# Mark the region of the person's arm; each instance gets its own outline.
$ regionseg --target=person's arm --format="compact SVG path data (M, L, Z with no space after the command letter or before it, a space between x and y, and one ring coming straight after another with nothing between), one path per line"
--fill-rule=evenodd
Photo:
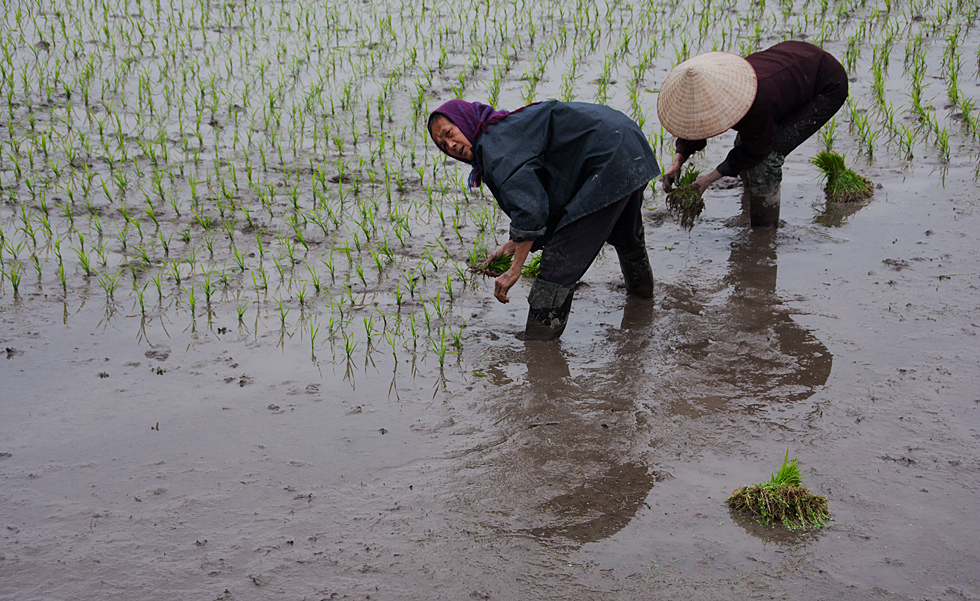
M687 157L680 152L676 152L674 156L671 164L667 170L662 174L662 187L665 192L670 192L679 179L682 167Z
M492 256L496 256L505 252L509 251L513 252L513 259L511 268L506 272L495 279L494 295L500 303L508 303L510 300L506 293L520 280L522 270L533 245L533 239L528 241L520 242L509 241L496 250Z
M681 175L681 169L683 165L691 155L704 149L707 144L707 140L686 140L678 137L675 142L675 154L670 167L667 170L662 176L662 185L665 192L670 192L677 183Z
M690 185L698 188L702 195L710 185L722 177L722 175L717 168L708 173L700 176Z

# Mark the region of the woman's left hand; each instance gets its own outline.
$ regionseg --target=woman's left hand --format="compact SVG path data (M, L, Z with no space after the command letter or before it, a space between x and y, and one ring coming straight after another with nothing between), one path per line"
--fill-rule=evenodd
M521 272L520 268L516 269L512 268L495 279L494 290L494 295L497 300L502 303L508 303L510 300L507 294L512 287L518 282L521 276Z

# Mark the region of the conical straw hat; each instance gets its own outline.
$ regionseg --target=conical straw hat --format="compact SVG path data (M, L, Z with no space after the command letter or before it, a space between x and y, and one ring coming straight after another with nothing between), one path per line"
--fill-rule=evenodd
M658 97L658 115L661 123L668 132L682 139L697 140L708 138L725 132L738 122L748 111L754 101L757 89L757 77L749 62L737 55L725 52L708 52L693 57L675 67L663 83Z

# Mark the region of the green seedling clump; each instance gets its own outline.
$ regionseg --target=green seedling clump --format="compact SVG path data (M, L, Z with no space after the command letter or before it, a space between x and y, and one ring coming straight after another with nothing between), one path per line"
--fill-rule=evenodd
M873 195L873 186L870 180L856 173L845 165L843 156L829 151L822 151L815 157L811 159L811 163L816 166L827 179L825 190L829 202L858 202L869 200Z
M817 528L822 527L829 521L829 511L826 497L810 493L806 487L802 485L802 479L796 459L788 461L788 449L783 463L779 471L771 476L770 481L749 487L741 487L735 490L728 499L729 507L735 510L745 511L753 515L764 525L780 522L789 529L813 527Z
M470 269L475 272L481 273L490 277L498 277L512 267L513 257L510 253L496 257L488 263L484 261L470 264ZM535 255L523 268L521 272L523 277L534 278L540 274L540 267L541 255Z
M541 267L540 268L541 259L541 255L535 255L523 268L521 273L523 277L534 278L540 275Z
M692 230L695 219L700 215L704 208L704 202L700 190L691 184L700 176L700 171L690 167L683 172L676 187L668 193L666 200L669 213L675 218L679 220L682 227L688 230Z

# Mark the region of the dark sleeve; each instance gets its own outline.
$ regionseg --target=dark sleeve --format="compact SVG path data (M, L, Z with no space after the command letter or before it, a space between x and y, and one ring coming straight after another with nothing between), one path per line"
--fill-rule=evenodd
M510 237L517 243L536 239L546 234L550 207L549 196L541 177L547 172L543 159L549 137L549 107L540 105L493 125L480 139L475 146L478 167L498 204L511 220Z
M705 140L688 140L677 138L675 145L675 151L683 155L685 161L692 155L697 152L702 150L706 147L707 141Z
M510 238L517 243L537 239L545 234L549 210L549 198L538 174L543 167L539 156L534 156L517 167L505 180L497 182L497 197L498 203L511 220L510 229Z

